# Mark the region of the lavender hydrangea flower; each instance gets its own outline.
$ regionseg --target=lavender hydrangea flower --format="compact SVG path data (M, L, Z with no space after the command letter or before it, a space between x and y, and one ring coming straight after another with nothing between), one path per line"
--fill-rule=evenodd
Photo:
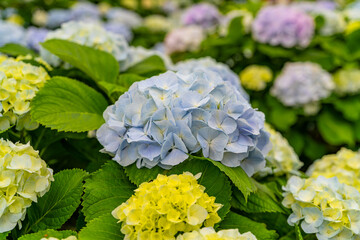
M165 47L166 51L167 54L171 54L176 52L195 51L200 47L202 41L204 40L205 36L204 32L202 28L194 25L195 26L189 26L175 29L170 32L166 35L164 43L165 43Z
M96 4L95 4L88 2L77 2L71 9L71 20L77 21L81 21L92 20L92 21L101 19L100 18L100 12Z
M274 46L279 45L288 48L297 46L304 47L308 46L313 36L314 30L314 20L305 13L292 7L281 5L276 6L268 6L260 10L252 25L253 36L256 41L263 43L267 43Z
M281 73L277 78L271 90L271 94L275 96L286 106L303 106L310 103L318 101L329 96L335 87L333 80L330 74L321 68L321 66L317 64L309 62L297 62L295 63L287 63Z
M214 72L220 75L221 78L225 81L227 81L233 85L241 94L246 100L249 100L249 96L246 92L242 87L240 83L240 80L237 74L236 74L225 64L217 62L213 59L210 57L203 57L205 58L193 59L187 60L179 62L172 68L172 70L177 71L179 71L183 73L188 74L196 70L209 70Z
M189 154L202 151L203 156L220 162L229 167L241 166L249 176L265 167L264 157L270 149L269 134L263 130L264 126L264 114L254 109L250 105L230 83L223 81L219 75L211 71L196 71L188 75L169 71L165 73L134 84L130 87L129 91L122 95L116 103L108 107L104 113L105 122L97 132L97 138L104 147L103 151L112 155L114 160L124 167L136 163L138 168L144 167L151 168L157 165L163 168L168 169L186 160Z
M43 28L29 27L27 30L25 38L26 42L26 45L30 48L35 50L38 51L40 50L40 45L39 43L44 41L49 31L47 29Z
M130 28L134 28L139 26L142 25L142 18L136 13L132 11L127 10L119 7L114 7L107 11L106 16L107 20L111 22L121 23L125 25Z
M24 28L18 25L12 23L6 22L0 20L0 46L2 46L8 43L15 43L23 45L25 45L24 36L25 36L25 32Z
M211 28L219 24L221 17L221 15L218 10L214 5L207 3L199 3L201 4L196 4L187 9L183 15L182 16L182 24L185 25L197 25L203 27L201 28L207 29Z
M122 35L126 40L127 42L131 42L131 41L133 38L133 34L130 28L127 26L123 24L114 22L106 22L108 23L104 23L103 26L106 30L113 33Z
M71 10L65 9L53 9L48 12L46 27L51 28L56 28L60 26L64 23L72 20L72 17Z

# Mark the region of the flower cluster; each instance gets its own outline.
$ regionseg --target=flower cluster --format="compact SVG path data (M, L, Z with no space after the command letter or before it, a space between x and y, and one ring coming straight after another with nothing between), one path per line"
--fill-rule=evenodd
M205 35L201 27L194 25L193 26L189 26L175 29L170 32L166 35L165 42L165 46L167 54L171 54L176 52L195 51L199 48L201 43L204 39Z
M263 129L264 125L264 114L252 108L242 95L227 82L223 81L219 75L210 71L197 71L187 76L169 71L163 74L133 84L127 92L121 96L115 104L108 107L104 113L105 122L97 132L97 138L104 147L103 151L110 153L119 164L127 166L136 162L138 168L144 167L151 168L157 165L164 168L171 168L187 159L189 153L195 153L202 149L202 156L218 161L229 167L241 166L249 176L265 167L264 157L270 149L269 136Z
M280 133L276 131L269 125L265 123L265 130L270 133L270 141L272 144L272 148L266 157L267 163L267 167L259 172L261 175L276 174L274 175L291 174L297 174L298 170L302 167L303 163L299 159L297 155L294 150L288 142L286 138L283 137Z
M182 174L167 176L159 174L155 180L151 182L142 183L131 198L113 210L112 215L122 223L121 231L125 236L124 240L150 240L175 239L175 235L179 232L186 232L199 229L203 226L212 227L221 220L216 212L223 206L215 202L215 197L211 197L205 192L205 188L197 183L199 176L195 176L187 172Z
M307 173L310 177L315 178L319 176L323 176L329 178L336 176L340 182L356 188L360 191L360 152L355 152L345 148L343 148L335 154L326 155L321 158L313 163L308 170Z
M106 12L106 17L109 22L118 23L118 24L122 24L130 28L134 28L142 25L142 18L137 13L119 7L115 7L110 9Z
M0 233L12 230L19 222L19 226L21 226L21 220L25 219L26 209L34 202L36 202L38 197L41 197L49 190L51 182L54 180L52 170L46 167L46 163L39 157L38 152L33 149L29 144L12 143L12 142L0 139L0 160L1 158L0 170Z
M225 81L227 81L235 87L241 93L243 97L249 100L249 96L248 95L242 87L241 88L239 77L225 64L217 62L212 58L210 57L205 57L203 58L186 60L178 62L172 69L172 70L176 71L180 71L180 72L185 74L189 74L197 70L209 70L214 72L220 75L221 78Z
M69 237L61 239L62 240L77 240L77 237L75 236L69 236ZM60 239L52 237L48 237L50 238L42 238L39 240L60 240Z
M247 67L240 73L240 78L242 86L243 86L247 89L256 91L260 91L265 89L268 82L271 82L273 77L271 69L265 66L253 65L251 65Z
M36 128L37 125L30 121L28 113L30 109L30 102L34 97L36 93L50 77L43 67L38 67L10 58L3 61L0 65L0 131L4 130L16 123L21 130L20 124L25 126L22 126L29 130Z
M8 22L5 22L0 20L0 46L2 46L8 43L13 43L20 44L24 45L25 31L22 27L16 24Z
M108 32L102 27L96 23L74 22L69 22L63 24L60 29L58 29L47 34L46 40L53 39L62 39L74 42L83 45L91 47L111 53L115 58L119 61L125 60L127 56L128 46L127 42L122 35L115 34ZM58 66L62 63L60 59L43 48L40 48L40 53L42 58L49 63L54 66Z
M188 9L186 10L182 16L182 24L185 25L196 25L200 26L205 29L208 29L213 27L220 23L221 15L218 10L214 5L207 3L200 3L198 4L193 5Z
M161 15L150 15L144 19L144 26L151 30L151 31L158 32L166 32L172 29L172 23L165 17Z
M360 236L360 193L353 187L340 183L336 177L332 178L327 178L320 176L317 178L302 179L296 176L292 176L289 180L287 184L284 188L284 196L283 205L292 209L293 213L288 217L288 223L292 225L301 223L301 227L306 234L311 234L315 233L318 239L324 240L337 239L358 239Z
M294 63L287 63L281 73L276 79L274 84L271 90L271 94L275 96L286 106L303 106L312 102L316 102L329 96L335 87L332 77L329 73L322 69L320 65L309 62L296 62Z
M334 91L340 95L352 94L355 94L360 92L360 70L355 68L353 69L341 69L336 72L333 77L336 86Z
M40 50L40 43L44 41L49 31L48 29L42 28L31 27L27 29L25 37L26 45L30 48L35 50L38 51Z
M108 22L103 24L104 29L105 29L110 32L121 35L125 38L127 42L131 42L131 41L133 38L133 34L130 28L127 26L123 24L114 22Z
M180 235L175 239L178 240L257 240L257 239L251 232L247 232L241 235L238 229L231 229L223 230L216 232L213 228L209 227L207 228L203 228L199 230L197 230Z
M279 45L288 48L297 46L304 47L308 46L313 36L314 30L314 22L312 18L301 11L289 6L281 5L276 6L268 6L261 9L254 21L252 26L253 36L256 41L263 43L267 43L274 46Z

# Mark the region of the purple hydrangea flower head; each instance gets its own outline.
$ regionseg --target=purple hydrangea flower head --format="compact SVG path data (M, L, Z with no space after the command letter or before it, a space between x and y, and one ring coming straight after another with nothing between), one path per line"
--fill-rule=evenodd
M90 19L92 20L96 20L100 19L100 12L97 6L97 5L94 4L89 2L78 2L72 7L71 12L71 19L77 21L82 21Z
M35 50L38 51L40 50L40 43L44 41L49 31L50 30L48 30L44 28L29 27L27 30L25 38L27 46L30 48Z
M187 9L183 15L182 16L182 24L185 25L196 25L200 26L205 29L211 28L215 26L220 22L221 16L221 15L218 10L214 5L207 3L200 3L194 5Z
M48 14L46 25L49 28L56 28L60 26L64 23L72 20L72 17L71 10L65 9L53 9L49 11Z
M0 46L2 46L8 43L14 43L18 44L25 45L24 36L25 36L25 32L24 28L20 26L13 23L1 21L0 19Z
M240 80L237 74L236 74L225 64L217 62L213 59L210 57L203 57L205 58L193 59L187 60L179 62L175 65L174 64L173 70L188 74L197 70L205 69L208 70L212 71L220 75L221 78L225 81L227 81L235 87L241 94L245 99L249 100L249 96L246 92L242 87L240 83Z
M183 74L169 71L163 74L133 84L128 91L121 96L115 104L108 107L104 113L105 122L97 132L97 138L104 147L103 151L112 155L114 160L124 167L136 163L138 168L144 167L151 168L157 165L166 169L170 168L186 160L189 154L201 151L203 156L220 162L229 167L241 166L249 176L265 167L264 157L270 149L269 134L263 130L264 126L264 114L254 109L230 83L223 81L219 75L211 71L196 71L190 74Z
M113 33L122 35L127 41L127 42L131 42L131 41L133 38L133 34L130 28L127 26L121 23L113 22L108 22L103 25L106 30Z
M165 45L166 52L167 54L171 54L176 52L195 51L200 47L201 43L204 39L205 38L205 34L202 28L198 26L192 25L194 26L188 26L174 29L166 35L164 43Z
M294 63L287 63L281 73L277 78L271 90L271 94L279 99L285 106L303 106L311 103L316 102L329 96L335 87L333 80L330 74L321 68L321 66L315 63L307 62L296 62Z
M256 41L269 44L275 46L280 45L287 48L298 46L303 47L307 47L311 41L314 33L314 19L302 11L292 7L283 5L278 5L276 6L267 6L260 10L252 25L253 36Z

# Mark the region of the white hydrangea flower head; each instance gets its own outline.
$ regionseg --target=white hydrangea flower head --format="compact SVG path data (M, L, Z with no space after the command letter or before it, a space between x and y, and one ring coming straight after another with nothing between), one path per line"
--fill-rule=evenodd
M77 240L77 237L73 236L68 236L70 237L60 239L58 238L53 237L45 238L41 238L41 240Z
M297 155L292 147L289 143L286 138L285 138L271 126L265 122L265 130L270 133L270 141L272 144L272 148L266 157L267 163L267 167L259 172L260 176L265 176L269 174L279 175L288 174L298 174L298 170L304 165L299 159L298 155Z
M304 105L319 101L329 96L335 87L333 80L331 75L323 69L318 64L309 62L294 62L292 63L286 63L286 64L281 73L276 79L274 84L271 90L271 94L279 99L285 106L298 107L303 107Z
M73 21L62 24L60 28L51 32L49 32L45 40L56 39L61 39L71 41L83 45L107 52L113 55L118 61L122 61L126 59L128 54L128 46L127 42L123 36L118 34L112 33L105 30L99 23L93 22L78 22ZM62 63L60 59L45 49L41 47L40 50L40 54L43 59L53 66L57 67Z
M339 69L334 75L334 81L336 86L335 88L335 92L339 94L339 95L356 94L360 92L360 70L358 69Z
M125 61L120 64L120 69L121 71L125 71L129 68L139 63L147 58L155 55L160 57L164 62L165 66L167 69L171 69L173 65L171 58L160 51L148 49L145 48L140 46L137 47L129 46L128 56Z
M133 11L130 11L126 9L118 7L116 7L109 9L106 13L106 17L108 21L116 23L120 23L132 28L138 27L142 25L142 21L143 21L140 15Z
M19 131L24 127L26 130L34 130L39 125L31 121L29 114L31 101L35 96L36 92L41 88L50 77L44 68L31 65L20 61L21 58L16 59L8 58L0 63L0 132L7 129L12 125L16 124Z
M46 163L39 156L38 151L35 151L29 144L13 143L11 141L0 139L0 207L0 233L9 231L16 227L17 223L21 228L21 222L25 217L26 209L31 206L32 202L37 202L38 197L42 197L50 188L51 181L53 181L53 169L47 168Z
M191 232L187 232L177 237L176 240L257 240L257 238L250 232L248 232L241 234L238 229L230 229L222 230L217 232L211 227L208 227L197 230Z
M174 29L170 32L167 35L165 39L165 46L166 52L167 54L171 54L176 52L195 51L200 47L201 43L204 39L205 38L205 34L202 28L198 26L194 25L193 25L188 26Z
M360 191L360 151L355 152L349 149L343 148L335 154L331 154L323 156L322 158L316 161L308 168L307 173L310 177L315 178L319 176L323 176L327 178L335 177L336 176L340 182L348 185L354 187Z
M303 179L293 175L288 181L286 186L283 187L284 193L283 192L284 199L282 203L286 208L291 208L293 212L288 219L288 223L292 226L299 223L306 234L316 234L318 239L323 240L347 239L352 240L359 239L360 235L360 194L358 190L345 184L340 183L336 177L330 178L326 178L322 176L315 178Z

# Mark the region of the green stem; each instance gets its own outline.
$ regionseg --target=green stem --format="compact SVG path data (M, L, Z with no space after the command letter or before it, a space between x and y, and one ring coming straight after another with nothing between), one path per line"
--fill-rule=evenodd
M38 150L38 147L45 133L46 129L44 127L41 131L41 132L38 138L37 139L35 144L34 145L34 149Z

